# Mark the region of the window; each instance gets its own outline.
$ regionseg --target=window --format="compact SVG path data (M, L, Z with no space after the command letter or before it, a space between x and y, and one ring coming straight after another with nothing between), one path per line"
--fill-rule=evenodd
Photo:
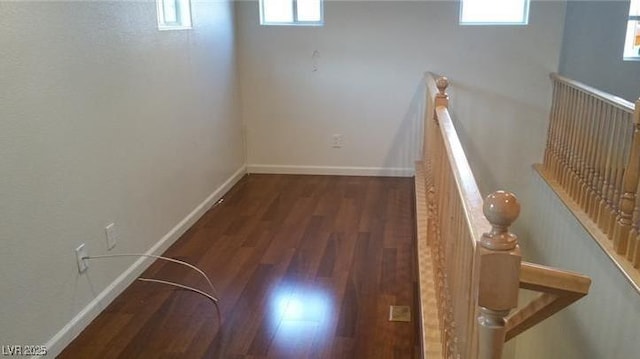
M161 30L171 30L192 29L191 18L190 0L156 0L157 7L158 29Z
M260 25L323 25L323 4L322 0L260 0Z
M629 15L627 23L627 29L623 56L624 60L631 60L640 61L640 0L631 0Z
M528 24L529 8L529 0L461 0L460 17L460 24L467 25L524 25Z

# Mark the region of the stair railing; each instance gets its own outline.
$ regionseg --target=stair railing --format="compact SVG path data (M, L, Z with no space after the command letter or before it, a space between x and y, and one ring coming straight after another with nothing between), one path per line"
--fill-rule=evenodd
M427 94L424 129L423 160L416 163L416 198L422 337L424 358L461 358L500 359L505 342L552 315L585 295L590 285L588 277L547 267L522 262L516 235L509 231L509 226L518 218L520 207L517 198L510 192L496 191L483 200L452 121L448 108L449 100L446 90L449 84L447 79L428 73L426 77ZM542 293L527 305L517 310L520 287Z

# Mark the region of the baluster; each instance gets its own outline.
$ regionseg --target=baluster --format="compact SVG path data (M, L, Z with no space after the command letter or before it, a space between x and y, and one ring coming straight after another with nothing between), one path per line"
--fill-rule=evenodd
M594 143L593 139L595 136L595 122L593 114L593 97L589 96L586 101L585 108L585 117L587 124L587 131L585 141L585 158L584 165L581 171L584 177L584 180L581 185L578 202L581 208L586 212L588 207L587 205L588 199L588 191L592 178L593 154Z
M595 200L595 191L597 180L597 174L596 170L598 154L598 147L600 131L602 121L598 121L599 117L597 116L599 104L592 96L591 98L589 109L592 126L593 130L590 139L590 152L588 164L586 190L582 206L586 213L589 215L592 204Z
M632 226L628 236L629 247L627 253L627 259L632 262L633 260L637 245L636 239L639 233L638 228L638 222L640 219L640 208L637 201L638 197L636 195L636 202L632 217ZM638 190L636 187L636 194Z
M635 240L636 244L634 253L632 261L634 268L640 268L640 235L636 235Z
M581 91L578 94L576 113L576 124L578 127L578 133L576 145L576 170L574 174L574 181L573 186L571 189L571 195L575 202L579 202L580 196L580 191L585 181L584 172L584 166L586 159L586 150L588 123L585 119L585 104L587 95Z
M550 113L550 119L548 133L548 138L543 163L545 169L553 173L556 165L557 153L558 120L558 84L554 79L553 84L552 106Z
M575 195L574 190L578 181L579 153L581 131L582 125L580 121L579 112L581 100L581 91L573 90L572 98L573 98L571 110L571 120L573 127L573 138L571 146L572 153L571 172L568 183L567 191L571 198L575 199Z
M623 189L624 193L620 199L619 208L619 216L615 228L613 237L614 241L614 249L619 254L626 254L628 241L628 235L633 223L632 218L636 200L636 192L640 175L640 98L636 103L636 107L633 120L633 131L632 144L624 177Z
M519 277L521 258L517 242L517 236L509 232L509 226L518 218L520 206L515 196L509 192L497 191L488 196L485 200L483 210L485 216L492 226L491 232L483 234L477 249L479 264L479 279L478 304L481 313L478 319L479 327L479 359L501 359L505 336L505 318L513 308L517 307L519 286Z
M607 141L606 148L606 154L604 170L604 179L602 189L602 199L599 206L597 224L606 235L607 225L609 223L611 203L611 195L610 191L612 187L614 159L616 147L615 144L615 136L617 123L611 119L612 117L612 107L608 106L605 120L609 124L606 136Z
M596 172L596 176L594 186L594 193L595 195L589 209L589 215L594 222L598 223L599 207L603 200L603 196L602 189L604 185L604 178L606 163L606 153L607 147L606 143L608 127L611 123L604 119L603 113L605 113L603 101L598 101L598 109L597 116L599 119L599 129L597 147L597 159L595 168Z
M569 130L568 145L567 171L565 172L561 182L567 193L571 195L572 180L575 173L575 164L576 156L575 152L577 127L577 122L575 118L576 96L575 94L576 90L569 87L568 92L569 101L566 116Z
M629 143L632 138L631 124L625 113L619 109L614 109L614 119L618 124L618 129L615 138L617 139L616 144L616 154L614 158L615 160L614 180L611 186L610 192L612 193L611 200L611 206L609 222L606 227L606 233L608 233L608 238L613 240L613 234L616 221L619 211L619 204L623 183L623 177L626 163L624 162L628 160L629 147Z
M597 127L596 118L594 115L594 98L590 95L587 104L587 121L589 129L588 131L587 146L587 155L584 170L585 181L582 186L579 203L581 208L588 214L589 204L590 190L593 183L595 148L595 139L597 135Z
M559 112L558 110L560 125L559 142L560 146L559 157L559 162L554 176L561 185L561 180L568 169L568 153L569 133L569 129L567 115L567 110L568 102L567 93L568 89L566 85L560 83L560 101Z
M549 165L544 167L553 174L555 179L555 175L559 161L559 157L560 153L559 146L560 146L559 137L561 133L561 130L559 118L559 108L560 104L559 100L560 92L560 86L554 79L553 86L553 97L552 102L553 106L552 111L550 115L550 125L553 125L553 136L551 142L551 153L549 159Z

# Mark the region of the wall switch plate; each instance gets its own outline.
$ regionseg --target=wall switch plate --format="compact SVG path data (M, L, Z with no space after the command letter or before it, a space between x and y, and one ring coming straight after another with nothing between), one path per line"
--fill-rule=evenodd
M85 244L86 243L83 243L75 249L77 264L78 268L78 272L81 273L85 272L88 268L88 264L87 259L83 259L83 258L88 256L87 248Z
M112 223L105 227L105 231L107 244L107 250L111 250L112 249L116 246L118 237L116 232L115 225L116 224Z
M334 134L333 136L332 134L331 146L334 148L341 148L343 145L343 135L341 134Z

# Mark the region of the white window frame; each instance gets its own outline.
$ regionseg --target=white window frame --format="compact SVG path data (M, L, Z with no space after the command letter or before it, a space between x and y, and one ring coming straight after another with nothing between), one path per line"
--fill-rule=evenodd
M629 14L627 22L627 28L625 36L625 40L623 54L623 61L640 61L640 46L635 45L637 33L636 32L635 27L639 26L638 23L640 23L640 14L634 15L630 14L635 7L640 7L640 0L631 0L630 5Z
M165 30L185 30L192 29L191 6L191 0L156 0L157 12L158 30L164 31ZM165 1L171 1L175 3L177 21L166 21L165 6Z
M324 26L324 0L320 0L320 21L302 21L298 20L297 4L297 0L291 0L292 7L293 13L293 21L279 22L273 22L265 21L264 16L264 0L259 0L260 21L260 25L275 26Z
M489 26L493 25L502 26L524 26L528 25L529 21L530 0L524 0L524 7L522 17L522 21L509 21L491 20L481 21L463 20L463 12L464 4L465 0L460 0L459 20L459 24L462 25L478 26L479 25Z

